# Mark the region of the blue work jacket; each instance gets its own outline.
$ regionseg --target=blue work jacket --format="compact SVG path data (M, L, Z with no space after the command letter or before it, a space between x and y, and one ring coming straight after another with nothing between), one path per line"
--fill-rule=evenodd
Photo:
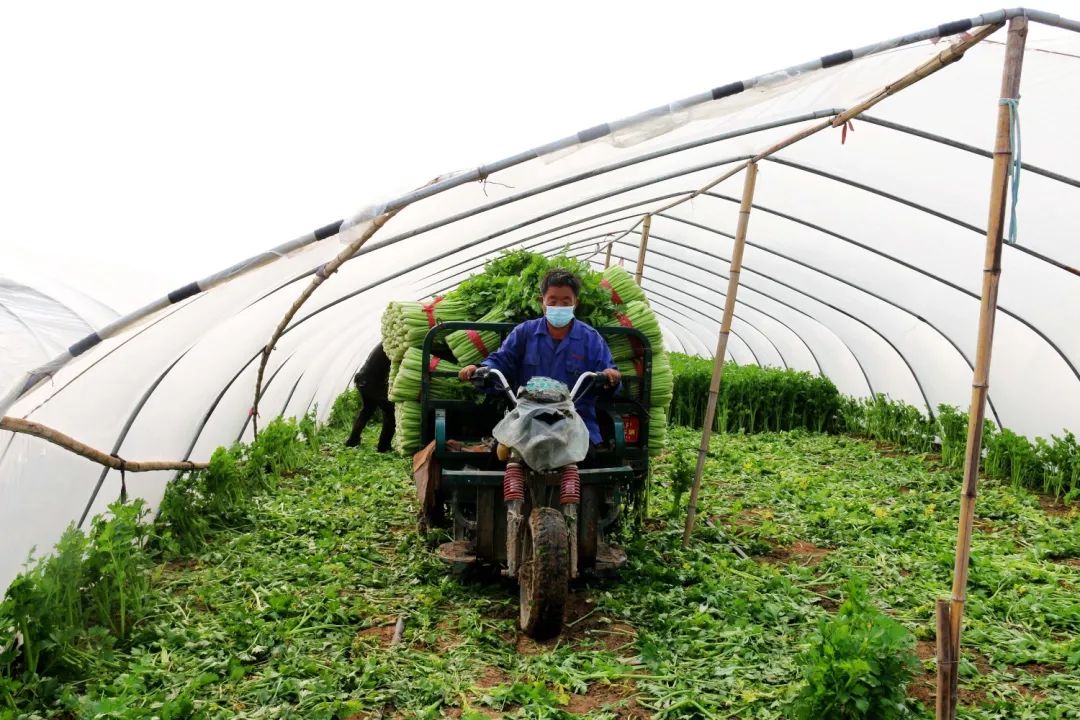
M490 354L482 363L503 373L514 392L535 376L549 377L564 382L571 390L581 374L589 371L598 372L616 366L609 348L603 338L595 329L578 319L573 320L568 334L560 341L554 340L549 333L546 319L542 317L521 323L512 330L498 350ZM575 407L587 426L592 444L602 442L595 411L596 393L595 389L586 393L576 401Z

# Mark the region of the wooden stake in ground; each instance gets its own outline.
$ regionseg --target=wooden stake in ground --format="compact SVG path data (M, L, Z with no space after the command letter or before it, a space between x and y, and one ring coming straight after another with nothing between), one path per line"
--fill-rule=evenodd
M952 655L950 605L948 601L943 599L938 599L936 606L936 614L937 680L936 707L936 717L940 719L948 718L951 711L951 693L942 691L950 687L952 669L955 664Z
M712 430L733 313L735 305L746 235L756 182L758 167L756 163L750 163L747 168L730 266L728 288L715 357L701 440L689 502L682 546L687 546L692 533L696 515L696 505Z
M971 548L972 532L986 400L988 392L991 354L1000 275L1006 198L1012 149L1010 133L1010 106L1000 101L997 110L997 127L994 152L975 366L973 376L958 533L951 602L950 637L952 648L948 688L938 687L938 693L948 692L950 701L948 718L938 715L938 720L951 720L955 715L958 682L957 663L960 657L960 641ZM1027 29L1027 18L1020 16L1010 19L1000 96L1002 100L1019 99L1019 86Z
M651 214L646 214L643 220L635 277L636 284L640 287L642 280L649 237L651 226Z

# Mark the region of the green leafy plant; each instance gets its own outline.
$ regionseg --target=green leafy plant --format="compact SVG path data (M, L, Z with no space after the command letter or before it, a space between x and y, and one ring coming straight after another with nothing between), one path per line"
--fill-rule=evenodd
M351 387L336 398L332 406L331 411L325 426L328 430L338 430L351 427L361 407L361 399L358 391L355 387Z
M870 601L864 582L852 580L847 587L847 597L834 618L822 618L807 650L802 657L805 685L792 705L792 716L800 720L827 718L838 720L859 719L889 720L905 715L905 689L919 664L913 650L914 638L904 627L875 608Z
M967 435L968 416L955 407L942 404L938 406L937 422L941 448L942 461L946 466L958 468L963 466Z
M719 392L714 429L723 432L759 432L780 431L801 428L821 432L833 429L837 422L841 407L841 398L836 388L827 378L804 372L738 365L729 362L725 365ZM672 423L700 428L704 422L713 367L712 360L669 352L673 387L670 414Z
M145 505L140 498L130 503L117 502L110 505L108 515L100 515L94 518L89 538L87 556L83 570L90 602L88 616L91 623L107 628L122 641L127 640L133 625L145 612L149 591L149 569L151 560L144 547L148 534L148 527L142 521L146 513Z
M669 471L672 496L672 503L670 513L673 517L683 510L682 500L683 496L690 488L693 480L695 467L692 453L685 451L680 451L673 454L673 461Z

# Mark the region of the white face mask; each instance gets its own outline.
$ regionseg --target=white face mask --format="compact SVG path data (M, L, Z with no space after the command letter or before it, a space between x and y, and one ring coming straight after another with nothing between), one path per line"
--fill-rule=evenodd
M559 328L566 327L574 318L574 306L545 306L545 316L548 322L554 327Z

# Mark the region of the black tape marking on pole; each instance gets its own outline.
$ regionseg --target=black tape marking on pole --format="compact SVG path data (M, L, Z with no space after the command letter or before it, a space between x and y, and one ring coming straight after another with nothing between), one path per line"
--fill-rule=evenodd
M175 304L180 302L201 292L198 282L191 282L171 292L167 295L170 304Z
M851 49L824 56L821 59L821 65L822 69L826 69L832 67L849 62L855 58L853 52Z
M86 336L70 346L68 351L72 358L77 357L98 344L103 340L96 331Z
M745 84L741 81L737 81L720 86L712 89L711 94L713 100L718 100L733 95L741 93L745 90Z
M313 234L316 240L319 241L333 236L339 233L344 220L338 220L338 221L328 224L315 230Z
M577 133L578 141L583 144L608 135L611 133L611 127L606 123L583 130Z
M937 26L938 37L943 38L966 31L972 28L973 24L971 19L965 19L954 21Z

